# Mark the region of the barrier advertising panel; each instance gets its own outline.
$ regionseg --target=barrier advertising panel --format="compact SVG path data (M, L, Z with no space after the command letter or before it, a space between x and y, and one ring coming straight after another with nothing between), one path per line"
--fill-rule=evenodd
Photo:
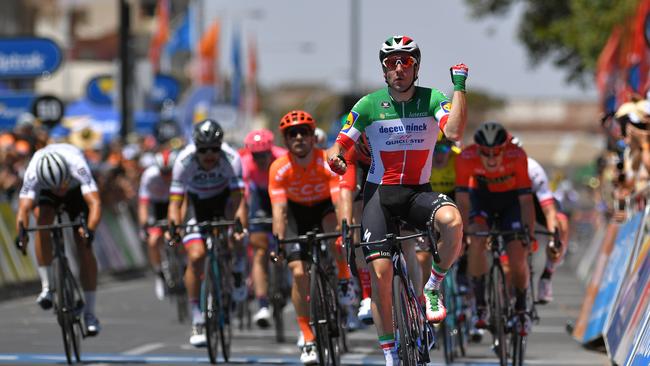
M616 299L618 291L625 275L625 271L629 258L634 248L635 235L641 223L643 212L639 212L630 219L630 220L623 224L618 234L600 285L598 293L593 304L585 332L583 342L588 343L600 339L602 336L606 320L611 311L613 304Z

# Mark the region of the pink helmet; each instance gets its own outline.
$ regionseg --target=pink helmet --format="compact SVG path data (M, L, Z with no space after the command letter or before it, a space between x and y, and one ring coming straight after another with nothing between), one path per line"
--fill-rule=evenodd
M270 130L266 129L259 129L249 132L244 140L245 147L252 153L258 152L262 152L271 150L274 140L274 135Z

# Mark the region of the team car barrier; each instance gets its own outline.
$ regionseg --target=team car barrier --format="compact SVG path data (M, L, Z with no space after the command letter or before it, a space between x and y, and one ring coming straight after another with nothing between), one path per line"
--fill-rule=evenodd
M600 250L592 268L583 306L573 331L574 338L584 345L590 347L596 347L604 345L611 360L617 365L648 365L650 356L650 206L643 206L627 216L630 218L622 224L610 223L607 227L603 236L595 235L594 240L603 241L591 246ZM636 202L638 197L646 197L649 191L644 191L630 198L630 202Z
M126 206L117 205L109 209L103 209L101 222L97 229L93 246L100 273L113 273L142 268L147 265L147 258L143 247L138 238L136 223ZM0 203L0 289L3 287L38 280L36 260L34 252L33 237L31 238L27 256L23 256L15 247L14 240L16 235L15 228L15 212L9 203ZM72 231L68 230L63 233L66 237L66 249L70 254L71 265L74 271L78 268L71 242Z

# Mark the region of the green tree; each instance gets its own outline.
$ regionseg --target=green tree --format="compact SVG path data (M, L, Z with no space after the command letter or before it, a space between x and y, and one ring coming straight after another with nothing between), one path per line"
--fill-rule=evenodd
M518 38L525 45L531 64L535 66L547 59L567 71L566 80L583 85L586 80L593 77L598 57L615 25L630 22L629 18L634 12L641 0L465 0L474 17L503 16L514 7L523 6L523 13L518 28Z

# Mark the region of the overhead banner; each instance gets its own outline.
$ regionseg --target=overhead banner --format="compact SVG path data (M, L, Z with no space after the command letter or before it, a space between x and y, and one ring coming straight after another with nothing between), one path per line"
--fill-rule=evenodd
M37 78L54 72L60 65L62 61L62 52L58 45L52 40L45 38L17 37L19 38L0 38L0 78Z

